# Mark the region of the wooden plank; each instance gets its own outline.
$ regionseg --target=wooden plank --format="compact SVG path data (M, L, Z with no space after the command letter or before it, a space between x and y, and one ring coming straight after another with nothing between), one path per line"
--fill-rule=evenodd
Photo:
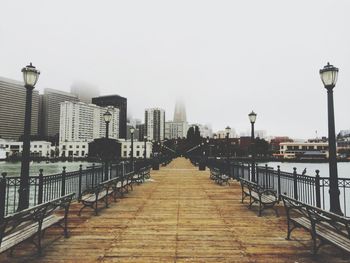
M102 209L98 217L88 210L78 218L77 213L82 204L72 203L69 218L70 238L66 239L56 233L61 228L51 228L47 230L43 243L43 256L38 258L31 244L27 241L14 251L14 258L8 258L4 255L0 255L0 262L92 262L96 261L115 262L347 262L348 258L337 249L330 246L322 246L316 258L309 252L312 244L309 233L299 229L293 231L291 242L285 240L287 229L284 208L278 205L280 217L276 217L274 211L267 209L262 217L257 216L257 206L253 205L253 209L248 209L246 203L241 204L241 188L238 182L230 181L230 185L219 186L209 179L209 171L199 171L187 160L179 157L164 168L151 172L151 180L139 185L116 202L110 201L110 208Z

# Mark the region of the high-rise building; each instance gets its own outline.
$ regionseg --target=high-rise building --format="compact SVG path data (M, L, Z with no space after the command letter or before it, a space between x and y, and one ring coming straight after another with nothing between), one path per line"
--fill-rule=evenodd
M174 117L173 121L176 122L187 122L186 113L185 105L183 101L179 100L177 100L175 106Z
M112 114L112 119L109 125L109 138L119 139L119 109L112 107L100 107L96 105L79 102L62 102L60 110L60 130L59 134L60 142L70 141L71 142L85 141L89 142L97 138L105 137L106 127L103 115L107 110Z
M92 102L92 98L97 97L101 94L100 93L98 87L94 85L83 82L76 82L71 85L71 93L77 96L79 100L79 101L89 104L93 103Z
M188 123L186 122L173 122L169 121L171 122L165 122L165 138L168 139L186 138L188 129Z
M136 129L138 129L139 133L138 141L139 139L139 141L143 141L144 139L145 134L146 136L145 129L145 124L136 124Z
M65 92L57 90L45 88L42 97L41 109L40 116L41 120L40 134L44 136L55 136L59 133L60 127L60 103L67 101L77 102L79 101L77 96L70 93Z
M165 132L165 112L163 109L157 108L150 108L145 110L145 128L146 136L147 134L149 140L162 141L164 140Z
M122 138L126 139L127 135L127 99L118 95L109 95L107 96L103 96L92 98L92 103L102 107L112 106L119 109L120 110L119 127L119 137Z
M24 126L25 111L26 95L26 89L23 82L0 77L0 137L7 139L17 139L23 134ZM31 128L31 135L38 135L38 121L39 99L39 92L34 89L32 96L32 105Z

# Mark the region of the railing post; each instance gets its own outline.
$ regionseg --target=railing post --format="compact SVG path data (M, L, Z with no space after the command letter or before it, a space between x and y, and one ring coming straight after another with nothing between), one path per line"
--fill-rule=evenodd
M78 190L78 200L81 200L82 188L82 166L80 163L79 168L79 175Z
M251 170L252 172L251 167L251 165L249 164L247 164L248 172L248 173L247 177L248 175L247 179L248 181L252 181L252 177ZM243 166L244 168L244 163Z
M66 175L66 168L65 166L63 167L62 176L61 191L61 196L64 196L65 195L65 191Z
M280 176L281 176L280 170L280 166L278 164L277 168L277 172L278 186L278 196L280 202L281 200L281 180Z
M43 169L39 169L39 174L38 181L39 179L38 195L38 204L42 204L43 202L43 180L44 182L43 177Z
M95 179L95 165L93 162L92 167L92 174L91 181L92 187L91 185L92 189L94 187Z
M245 171L244 173L245 169L244 165L245 164L241 163L241 174L242 172L241 176L244 180L245 179L245 175L244 177ZM249 170L248 172L248 181L249 179Z
M320 187L320 177L319 172L321 171L317 170L316 171L315 182L315 186L316 202L316 207L321 208L321 204Z
M112 179L112 172L113 166L111 162L110 164L110 168L109 179Z
M265 175L264 186L262 187L266 188L270 188L270 185L268 179L268 166L269 165L265 164Z
M259 184L259 172L258 165L256 164L254 164L255 168L254 166L255 170L254 168L255 172L255 176L256 184Z
M5 215L6 203L6 178L7 174L8 173L4 172L0 175L2 175L2 178L0 178L0 220L2 220L3 219Z
M294 199L298 200L298 196L297 181L297 174L296 169L298 168L294 167L293 170L294 170L293 173L294 191Z

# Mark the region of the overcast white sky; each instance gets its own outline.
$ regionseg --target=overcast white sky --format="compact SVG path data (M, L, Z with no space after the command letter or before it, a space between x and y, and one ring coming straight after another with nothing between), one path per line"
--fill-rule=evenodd
M188 121L200 123L211 123L215 131L228 125L240 132L249 131L248 113L253 109L258 115L255 129L267 130L269 135L287 135L300 138L314 137L316 129L319 136L327 134L327 102L326 91L322 85L318 72L328 61L340 68L338 83L334 91L336 122L336 130L350 129L349 109L350 87L350 1L346 0L303 0L283 1L279 0L233 1L178 0L174 1L89 1L85 0L61 1L34 0L28 1L2 0L0 20L0 76L22 80L20 69L31 61L42 72L37 87L40 91L47 87L68 91L73 81L84 81L98 86L103 94L119 94L128 98L128 110L136 117L142 119L144 108L157 106L165 109L167 119L172 119L176 97L183 97L186 104Z

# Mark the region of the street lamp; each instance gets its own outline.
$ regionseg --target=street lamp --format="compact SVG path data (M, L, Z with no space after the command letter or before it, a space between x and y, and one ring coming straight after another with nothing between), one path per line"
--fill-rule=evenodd
M131 162L132 168L134 167L134 163L133 158L134 157L133 150L134 146L133 148L133 141L134 131L135 131L134 127L132 127L130 128L131 140Z
M144 136L144 160L146 160L146 150L147 136Z
M109 124L112 118L112 114L107 110L103 115L106 126L106 133L105 138L106 136L106 141L108 140L109 136ZM105 166L105 181L109 180L108 179L108 158L107 154L108 154L106 149L104 150Z
M252 158L251 176L252 181L255 182L255 151L254 147L255 143L254 126L256 120L257 114L253 111L248 115L251 123L251 136Z
M108 138L109 136L109 124L112 118L112 115L108 110L104 113L103 118L104 116L104 120L106 124L106 136L104 137Z
M333 93L333 89L336 85L338 74L338 68L333 66L328 63L324 68L319 71L321 79L324 85L327 90L328 114L328 129L329 151L329 168L330 180L329 184L330 206L330 211L341 215L343 214L341 210L339 198L340 193L338 185L338 174L337 169L336 150L335 127L334 112Z
M231 129L228 125L225 129L226 137L226 155L227 165L227 169L228 171L229 163L229 138L231 131Z
M23 137L23 145L20 182L19 195L18 211L25 209L29 207L29 176L30 154L30 145L31 123L32 101L32 93L38 80L41 71L37 70L31 63L22 69L23 77L25 85L26 91L26 98L25 115Z

